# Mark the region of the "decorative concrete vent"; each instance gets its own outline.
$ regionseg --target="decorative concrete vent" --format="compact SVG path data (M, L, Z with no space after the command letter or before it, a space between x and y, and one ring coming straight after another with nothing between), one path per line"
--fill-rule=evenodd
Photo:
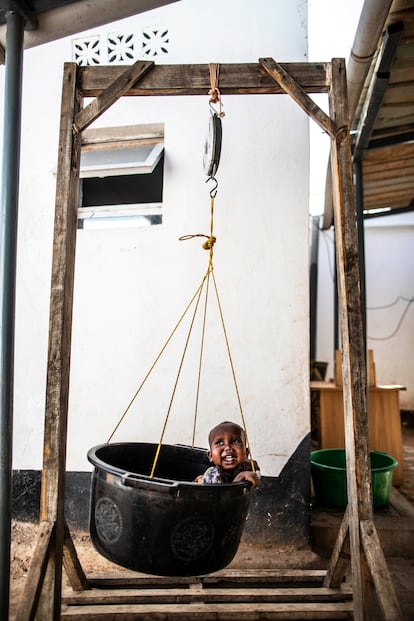
M72 52L73 60L79 65L84 66L88 65L131 64L137 60L166 55L169 51L169 33L167 28L163 26L145 28L139 33L106 33L72 40Z

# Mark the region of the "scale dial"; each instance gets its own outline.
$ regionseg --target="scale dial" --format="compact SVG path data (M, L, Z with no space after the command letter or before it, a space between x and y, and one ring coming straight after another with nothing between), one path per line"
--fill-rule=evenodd
M219 164L221 151L222 137L222 127L221 120L217 113L211 115L209 122L209 131L205 145L205 149L203 161L205 174L210 177L214 177L217 171Z

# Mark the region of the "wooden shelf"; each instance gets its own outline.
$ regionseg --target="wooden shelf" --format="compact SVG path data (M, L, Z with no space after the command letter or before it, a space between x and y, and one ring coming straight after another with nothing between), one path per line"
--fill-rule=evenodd
M402 439L399 397L399 392L406 389L401 385L381 385L369 387L368 401L369 419L369 450L379 450L387 453L398 461L398 465L394 471L393 484L399 487L403 482L403 462ZM317 431L320 448L341 448L345 446L343 398L343 388L332 382L310 381L310 390L319 392L319 403L317 421Z

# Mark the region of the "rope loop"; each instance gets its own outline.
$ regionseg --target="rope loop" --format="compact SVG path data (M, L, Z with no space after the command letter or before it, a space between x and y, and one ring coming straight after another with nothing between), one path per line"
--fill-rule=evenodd
M189 234L178 237L181 242L182 241L188 240L193 238L200 237L206 238L207 242L206 240L202 245L202 249L208 250L212 249L216 241L216 237L211 235L212 236L209 236L205 234Z

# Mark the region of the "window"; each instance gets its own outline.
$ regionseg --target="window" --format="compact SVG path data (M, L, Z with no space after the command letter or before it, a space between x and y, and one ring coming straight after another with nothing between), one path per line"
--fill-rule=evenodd
M81 153L80 176L81 180L80 197L80 204L78 212L78 228L107 228L156 225L162 223L163 173L164 165L163 125L144 125L119 128L111 128L88 130L84 133Z

